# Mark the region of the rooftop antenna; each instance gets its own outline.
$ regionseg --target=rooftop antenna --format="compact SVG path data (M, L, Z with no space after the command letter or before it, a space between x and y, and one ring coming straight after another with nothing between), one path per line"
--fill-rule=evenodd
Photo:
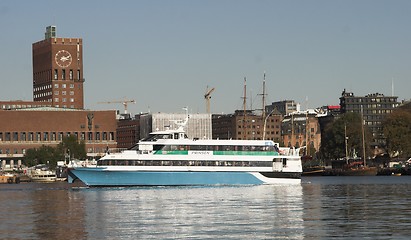
M391 89L391 96L394 96L394 79L392 76L392 82L391 86L392 84Z

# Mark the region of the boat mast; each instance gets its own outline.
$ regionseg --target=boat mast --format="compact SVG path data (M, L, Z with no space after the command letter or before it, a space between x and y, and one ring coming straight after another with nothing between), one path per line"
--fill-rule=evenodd
M348 166L348 139L346 131L346 124L344 125L344 129L345 145L345 153L346 163Z
M263 87L262 94L258 94L261 95L262 95L262 123L264 124L263 128L262 139L264 140L265 135L265 131L266 115L265 107L266 105L265 96L267 95L265 91L265 86L266 74L264 70L263 85Z
M264 71L263 84L262 100L262 118L264 121L266 113L265 110L265 104L266 106L265 99L266 94L265 91L266 75L266 74Z
M246 77L244 77L244 87L243 104L243 136L244 134L243 140L246 140L247 137L246 132Z
M361 125L362 135L363 155L364 159L363 163L364 161L364 166L366 166L366 157L365 142L364 124L363 115L363 107L361 104Z

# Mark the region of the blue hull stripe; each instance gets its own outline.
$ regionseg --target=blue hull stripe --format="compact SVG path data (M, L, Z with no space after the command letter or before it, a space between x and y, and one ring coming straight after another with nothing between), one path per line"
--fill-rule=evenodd
M85 169L70 169L71 173L84 182L87 186L145 186L190 185L240 184L263 184L264 182L247 172L163 172L141 171L108 171ZM69 181L72 181L74 176L70 177Z

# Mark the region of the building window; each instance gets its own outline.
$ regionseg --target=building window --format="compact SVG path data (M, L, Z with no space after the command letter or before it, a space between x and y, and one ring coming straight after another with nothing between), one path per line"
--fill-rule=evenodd
M80 70L77 70L77 79L80 80L81 78L81 74Z
M65 69L62 69L62 80L65 80L65 73L66 75Z
M13 132L13 141L18 141L18 132Z
M5 135L5 141L10 141L11 139L11 133L10 132L6 132Z
M55 85L54 83L54 88L59 88L59 84L57 82Z
M56 69L54 69L54 80L57 80L58 78L58 70Z
M107 139L107 132L103 132L103 141L106 141Z
M41 141L41 132L37 132L36 135L36 141Z
M95 135L95 139L98 141L100 141L100 132L96 132Z
M20 135L20 141L26 141L26 133L25 132L21 132Z
M85 140L85 132L82 132L81 135L81 139L79 140Z
M62 88L66 88L66 84L62 84Z
M58 137L58 141L62 141L63 137L63 132L59 132Z
M52 132L51 139L52 141L56 141L56 132Z
M74 88L74 84L70 84L70 88L73 89Z
M69 74L69 79L72 80L73 80L73 71L74 70L70 69Z
M89 141L93 140L93 136L92 132L88 132L88 139L86 140L91 140Z
M28 139L29 141L33 141L34 139L34 133L33 132L29 132Z
M59 95L59 91L55 91L54 94L55 95Z
M49 133L48 132L44 132L43 135L43 141L49 141Z

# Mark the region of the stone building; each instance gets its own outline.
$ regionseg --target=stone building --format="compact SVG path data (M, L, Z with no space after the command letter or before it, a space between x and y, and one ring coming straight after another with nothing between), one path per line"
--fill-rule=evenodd
M321 131L320 126L317 115L315 111L310 110L305 112L296 112L289 114L285 116L282 122L281 128L284 145L290 147L296 147L309 146L308 151L312 148L318 151L321 143ZM307 153L312 155L314 153Z

